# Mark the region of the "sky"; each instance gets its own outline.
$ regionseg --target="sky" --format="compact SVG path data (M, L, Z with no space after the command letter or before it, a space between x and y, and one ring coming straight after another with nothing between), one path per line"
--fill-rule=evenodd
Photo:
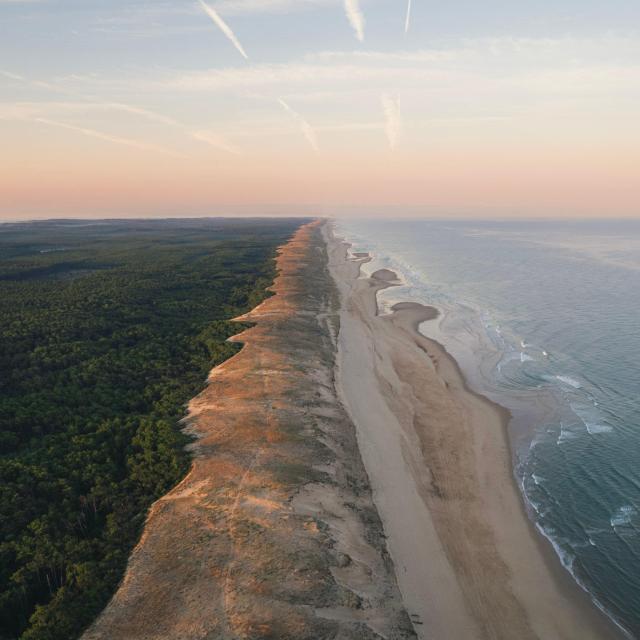
M0 0L0 219L61 217L249 215L330 215L462 217L640 217L640 3L636 0L447 0L127 0Z

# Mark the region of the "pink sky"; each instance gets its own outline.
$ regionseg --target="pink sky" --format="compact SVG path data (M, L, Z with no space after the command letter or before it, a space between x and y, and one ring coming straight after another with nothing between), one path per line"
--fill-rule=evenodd
M587 25L553 20L554 3L517 12L505 35L505 23L492 19L490 0L482 17L444 8L440 20L451 14L447 29L415 4L409 31L405 34L405 14L390 3L371 0L345 16L341 0L220 0L211 3L225 20L222 26L196 3L129 6L118 2L75 14L72 5L53 14L46 3L0 2L11 37L0 43L0 59L12 68L0 67L0 219L58 216L188 216L242 214L557 216L638 216L640 212L640 36L606 22L625 17L612 9Z

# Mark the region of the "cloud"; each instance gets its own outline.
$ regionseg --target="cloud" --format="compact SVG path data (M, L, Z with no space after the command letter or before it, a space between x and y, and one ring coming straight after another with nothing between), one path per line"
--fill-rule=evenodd
M347 122L373 122L383 119L381 93L402 96L401 114L406 130L411 123L412 140L424 136L425 143L431 144L437 136L452 138L459 134L453 122L470 123L493 117L494 129L512 133L528 118L531 123L526 132L566 130L566 136L590 126L594 133L626 127L636 135L637 129L633 114L640 84L640 42L630 36L611 35L596 37L520 38L474 38L442 40L425 49L388 51L357 47L353 50L312 52L288 63L240 65L190 71L170 68L69 79L50 80L93 100L99 95L110 107L131 113L131 117L116 119L127 128L118 129L61 110L39 111L31 116L81 124L135 138L143 136L128 126L139 117L158 122L154 136L142 138L159 144L162 124L178 127L174 118L189 125L184 131L190 150L196 143L192 133L210 130L225 137L219 151L237 144L247 153L261 142L250 137L261 129L247 120L262 115L265 131L275 130L273 135L290 135L298 121L285 118L273 104L280 98L299 111L312 126L324 153L340 136L324 133L323 124ZM129 95L143 95L146 101L140 105L127 105ZM478 127L479 138L488 135L489 127ZM23 72L20 67L7 69L14 77ZM232 113L230 107L240 104L248 107ZM615 118L611 118L613 98L615 97ZM44 88L37 92L47 99ZM572 117L576 125L565 125ZM189 3L199 11L198 3Z
M364 26L365 22L363 14L360 7L359 0L345 0L344 5L347 18L354 30L356 37L360 42L364 42Z
M65 129L79 133L86 136L95 138L116 144L122 145L142 150L157 152L176 157L183 158L186 156L174 152L158 145L143 142L133 139L115 136L103 132L45 118L35 118L35 121L47 125Z
M301 131L315 152L319 151L316 133L309 123L299 114L295 110L291 108L285 100L279 98L278 101L281 105L298 123Z
M350 64L317 64L291 63L289 64L262 64L243 69L229 68L194 72L171 77L159 84L159 88L193 91L214 91L235 90L246 91L263 87L288 87L298 85L309 85L316 86L343 82L348 83L386 76L387 72L392 76L398 69L385 69L378 66L370 66Z
M256 64L240 68L231 67L184 72L167 71L165 75L136 81L150 93L181 94L191 100L232 96L257 103L283 98L301 110L313 124L318 135L327 118L376 120L380 116L381 92L402 96L402 118L412 123L412 135L418 135L416 124L427 112L432 123L443 118L499 117L513 129L526 117L533 117L541 128L551 132L574 112L600 132L610 111L611 96L616 96L617 123L622 122L622 115L630 123L640 84L640 42L628 37L608 36L596 38L483 38L442 41L426 49L393 51L355 50L317 52L285 64ZM433 140L434 131L427 135Z
M407 5L405 24L405 34L408 33L410 26L411 10L411 6L412 0L408 0Z
M249 138L255 141L259 138L289 136L292 131L291 127L285 126L280 121L276 122L272 120L258 120L254 121L244 121L238 124L238 129L228 129L227 133L235 138L244 139ZM349 122L331 122L320 125L313 125L313 131L317 133L335 134L373 132L384 132L385 123L381 121L376 122L374 121L364 122L353 121ZM298 121L291 119L295 126L298 127Z
M213 8L207 5L203 0L198 0L202 8L223 33L232 43L243 57L248 60L248 56L243 47L232 30Z
M385 119L385 131L391 151L397 147L402 131L402 121L401 119L399 97L386 94L382 94L381 99L382 107Z
M220 13L227 15L233 15L288 12L294 10L312 9L318 7L338 4L342 0L219 0L214 4L214 8Z

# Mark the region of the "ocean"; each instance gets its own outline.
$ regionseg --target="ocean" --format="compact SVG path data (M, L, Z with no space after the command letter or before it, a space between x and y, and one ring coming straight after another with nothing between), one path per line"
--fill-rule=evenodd
M368 272L385 267L397 272L404 285L380 292L380 302L388 310L395 302L409 300L436 306L442 313L437 320L425 323L420 331L442 343L459 362L472 388L510 409L513 416L509 429L516 481L521 488L525 505L537 529L551 542L565 568L607 614L632 637L640 638L640 221L422 221L338 220L336 232L354 245L354 251L369 251L375 259L363 269Z

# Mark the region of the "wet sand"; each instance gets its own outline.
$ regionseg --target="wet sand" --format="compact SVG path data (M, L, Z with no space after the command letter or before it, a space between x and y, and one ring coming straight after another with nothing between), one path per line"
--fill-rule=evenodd
M394 284L395 274L387 270L374 273L371 278L359 277L361 265L369 259L363 254L348 255L348 245L335 238L328 224L324 232L329 249L330 270L338 286L342 300L338 346L338 392L357 429L359 447L371 482L375 503L382 519L403 599L419 637L431 640L501 639L586 640L621 637L613 625L600 613L559 564L546 542L536 533L525 512L513 475L506 429L510 414L505 409L470 391L457 364L440 345L418 333L419 324L438 315L434 308L412 303L398 303L387 316L378 314L377 292Z

